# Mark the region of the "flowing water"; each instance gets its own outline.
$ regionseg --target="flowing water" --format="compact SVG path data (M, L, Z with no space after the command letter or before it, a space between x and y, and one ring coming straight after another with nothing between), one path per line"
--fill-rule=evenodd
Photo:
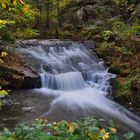
M94 52L90 52L89 46L84 44L85 43L67 41L63 42L54 40L56 41L41 41L37 43L33 43L33 41L27 42L23 42L19 50L24 56L29 58L36 63L35 67L37 67L41 78L42 86L41 88L25 91L18 91L18 96L16 92L13 95L14 99L16 103L13 107L15 112L9 110L5 113L3 113L3 118L7 116L11 113L11 117L15 121L15 125L21 122L30 122L34 119L38 117L47 118L51 121L56 121L64 119L67 120L74 120L94 115L98 117L102 117L105 119L114 119L121 125L127 126L138 133L140 133L140 118L136 116L130 112L120 105L109 99L112 93L112 89L110 83L110 79L115 78L116 75L109 73L107 68L104 65L103 61L98 58ZM10 124L12 127L12 119L11 120ZM5 123L9 124L6 122L3 121L3 126Z

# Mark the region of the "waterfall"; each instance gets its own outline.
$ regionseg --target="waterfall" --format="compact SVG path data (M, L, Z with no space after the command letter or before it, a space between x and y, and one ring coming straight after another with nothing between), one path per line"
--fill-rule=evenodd
M54 75L46 73L42 74L42 87L56 90L60 90L67 91L81 89L85 87L85 85L84 80L80 72L67 72L69 73L58 74Z
M20 50L24 55L28 56L38 62L40 66L40 70L39 71L41 76L42 84L42 89L35 89L35 91L43 94L47 96L55 96L50 106L50 110L43 115L54 117L59 115L54 113L58 111L61 107L65 109L65 113L68 111L72 112L78 116L77 112L80 111L79 115L84 114L95 115L99 114L103 116L107 116L110 118L114 118L126 124L130 127L140 132L140 118L134 115L123 107L115 102L108 99L108 95L111 94L112 88L110 84L110 79L115 78L116 75L109 73L107 68L104 65L103 61L98 58L95 53L90 51L88 46L81 42L63 41L54 40L52 41L39 41L35 42L35 41L22 42L22 46ZM56 115L51 115L51 114L55 114ZM62 114L59 116L63 116Z

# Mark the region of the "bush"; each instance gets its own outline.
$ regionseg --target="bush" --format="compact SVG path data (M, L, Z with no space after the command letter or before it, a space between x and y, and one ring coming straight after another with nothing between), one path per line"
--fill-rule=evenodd
M34 30L29 28L23 29L21 29L17 28L16 32L14 34L16 38L21 39L21 38L24 39L22 38L27 39L37 38L39 35L39 34L38 30Z
M15 39L11 31L9 31L6 29L1 29L0 32L0 41L3 42L1 43L6 45L7 44L13 44L15 41Z
M112 122L109 123L107 127L103 127L101 124L103 123L103 121L95 119L93 116L92 118L88 118L81 121L73 122L69 122L63 121L56 123L57 122L52 123L48 123L48 121L45 121L37 119L35 123L33 123L31 127L28 126L23 124L16 128L15 128L14 132L9 131L8 129L4 129L3 133L0 136L0 140L107 140L105 139L112 140L119 140L119 138L117 138L117 130L115 127L116 125ZM124 134L124 140L126 139L130 139L134 137L134 134L131 132Z

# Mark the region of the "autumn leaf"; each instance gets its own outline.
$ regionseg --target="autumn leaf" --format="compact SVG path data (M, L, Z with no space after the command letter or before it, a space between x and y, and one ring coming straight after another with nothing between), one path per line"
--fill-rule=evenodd
M8 53L6 52L2 52L0 57L4 57L8 55Z

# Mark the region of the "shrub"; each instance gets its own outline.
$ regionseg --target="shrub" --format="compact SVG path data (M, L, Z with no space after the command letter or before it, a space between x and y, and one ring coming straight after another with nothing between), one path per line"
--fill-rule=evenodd
M32 124L33 125L29 127L29 126L23 124L18 127L12 132L7 129L4 129L3 133L0 136L0 140L108 140L119 140L119 138L117 138L117 130L115 127L116 125L112 122L109 123L108 126L104 126L102 125L103 121L95 119L96 118L92 117L79 121L75 122L71 122L63 121L56 123L57 122L49 123L48 121L44 121L39 119L36 120L36 122ZM126 139L130 139L134 137L134 133L130 132L125 134L124 135L124 140Z
M39 34L38 30L34 30L29 28L23 29L21 29L17 28L16 32L14 34L16 38L21 39L21 38L28 39L35 38L39 36Z

